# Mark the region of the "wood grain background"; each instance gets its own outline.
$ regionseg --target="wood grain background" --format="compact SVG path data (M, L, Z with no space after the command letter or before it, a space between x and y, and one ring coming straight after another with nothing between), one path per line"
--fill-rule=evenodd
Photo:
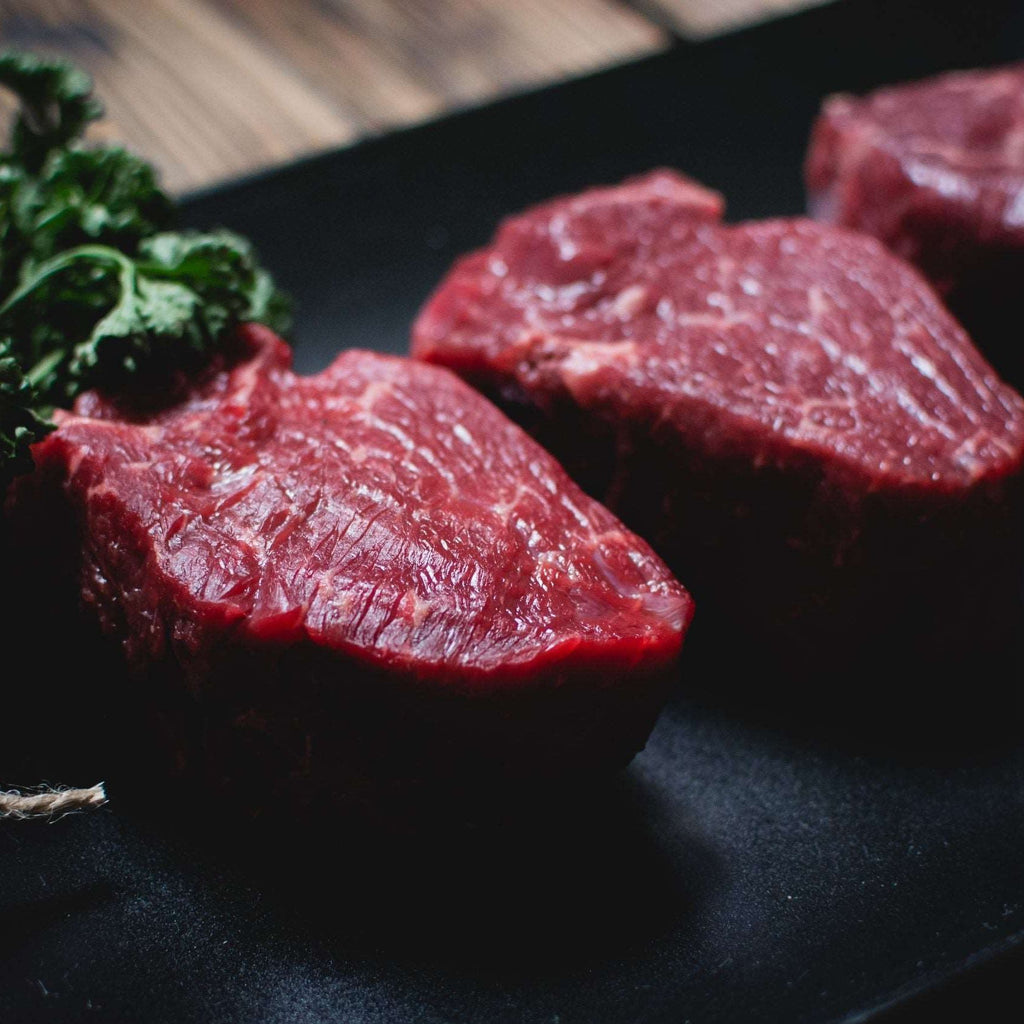
M454 109L653 53L669 45L673 33L697 38L822 0L529 0L0 0L0 44L70 57L92 73L109 116L96 133L119 140L156 162L171 190L189 190Z

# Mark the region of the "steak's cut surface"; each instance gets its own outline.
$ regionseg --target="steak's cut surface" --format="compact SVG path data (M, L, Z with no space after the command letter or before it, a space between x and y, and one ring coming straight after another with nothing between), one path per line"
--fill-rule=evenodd
M812 212L819 219L864 231L881 239L893 251L918 265L946 297L976 339L1002 364L1003 347L1021 348L1007 317L1017 315L1017 284L1024 269L1024 64L995 69L950 73L921 81L884 88L862 98L842 94L827 99L814 128L806 163L806 178Z
M1006 596L1019 543L1009 501L1024 454L1024 401L998 378L918 273L867 237L800 218L723 226L691 184L665 171L550 203L504 222L490 247L460 260L424 308L414 328L414 355L455 369L518 415L591 491L603 497L681 573L697 595L786 647L813 649L848 640L843 657L871 648L871 636L907 650L962 639L965 631L984 625L998 594Z
M234 366L213 370L180 401L158 412L128 412L92 392L34 450L38 470L14 495L14 512L25 519L58 506L69 509L79 529L81 556L78 584L105 631L120 642L136 674L173 692L184 677L201 718L213 772L279 781L289 773L328 786L401 781L463 771L510 777L537 777L623 764L642 746L657 714L693 608L689 597L647 545L575 486L551 457L477 393L445 370L367 352L346 352L317 377L294 376L288 347L264 328L243 331L249 354Z

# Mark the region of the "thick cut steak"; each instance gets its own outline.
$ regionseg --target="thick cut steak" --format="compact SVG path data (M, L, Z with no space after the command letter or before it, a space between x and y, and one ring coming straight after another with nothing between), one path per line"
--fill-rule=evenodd
M986 624L997 596L1012 592L1018 533L1008 501L1024 456L1024 401L998 378L918 273L868 237L799 218L722 226L717 205L693 184L665 171L552 202L504 222L491 245L459 262L426 305L414 327L414 355L457 370L523 420L594 494L601 495L682 574L696 594L791 651L811 651L845 640L844 659L871 648L871 637L908 650L963 639L966 631Z
M1024 360L1011 358L1021 347L1009 317L1016 319L1018 283L1024 270L1024 64L997 69L952 73L917 82L884 88L862 98L839 94L827 100L815 125L806 162L806 179L813 214L822 220L865 231L881 239L894 252L918 265L946 297L973 335L999 364L1019 372Z
M238 364L213 370L179 401L157 412L130 412L87 393L34 451L38 471L14 493L14 513L29 518L56 505L71 511L81 540L78 587L105 631L119 641L136 675L168 690L185 689L200 712L214 771L229 775L250 771L274 785L289 773L328 786L408 780L452 772L536 778L623 764L642 746L657 714L692 611L691 599L649 547L570 481L556 461L482 397L446 370L367 352L345 352L324 373L303 379L291 373L289 348L264 328L242 331L249 352Z

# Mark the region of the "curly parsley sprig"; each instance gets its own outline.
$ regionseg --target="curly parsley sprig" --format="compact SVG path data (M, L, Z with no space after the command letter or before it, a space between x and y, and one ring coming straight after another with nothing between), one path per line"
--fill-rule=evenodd
M224 230L205 233L175 230L176 210L149 164L118 146L87 147L81 142L87 126L103 114L87 74L69 64L17 52L0 53L0 85L14 91L20 103L6 151L0 152L0 482L32 465L28 447L53 428L49 413L89 387L126 389L137 376L151 378L197 365L225 342L234 324L256 320L281 331L287 327L288 305L244 238Z

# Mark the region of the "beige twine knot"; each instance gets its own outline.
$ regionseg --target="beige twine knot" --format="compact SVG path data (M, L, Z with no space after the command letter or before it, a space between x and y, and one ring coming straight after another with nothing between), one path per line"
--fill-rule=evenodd
M52 820L77 811L97 808L107 803L103 782L88 788L80 789L43 787L24 793L17 790L0 791L0 819L20 819L47 818Z

